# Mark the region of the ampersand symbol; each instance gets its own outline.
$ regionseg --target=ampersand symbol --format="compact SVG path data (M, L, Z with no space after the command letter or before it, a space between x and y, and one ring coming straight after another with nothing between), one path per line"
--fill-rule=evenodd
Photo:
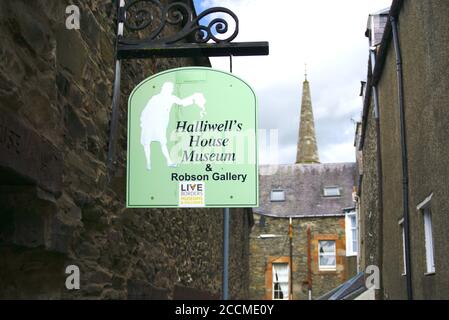
M206 166L206 170L205 168L206 172L208 172L212 171L212 169L211 164L207 164Z

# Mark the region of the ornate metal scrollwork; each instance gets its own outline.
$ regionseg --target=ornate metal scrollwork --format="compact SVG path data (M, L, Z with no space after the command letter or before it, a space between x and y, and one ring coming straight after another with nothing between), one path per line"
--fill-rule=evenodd
M126 2L126 4L119 14L119 21L123 22L127 33L127 37L120 37L119 42L123 44L127 44L131 45L144 43L157 44L173 44L185 40L196 43L206 43L211 40L217 43L227 43L232 41L237 36L239 29L239 24L237 16L229 9L222 7L216 7L205 10L196 17L191 7L182 2L174 2L164 6L157 0L132 0ZM231 17L235 24L234 32L223 39L219 37L228 33L229 29L229 24L225 17ZM179 26L180 29L173 35L166 35L165 31L169 25L174 26ZM134 33L141 35L141 38L129 38L128 35ZM201 24L204 20L208 21L206 25Z

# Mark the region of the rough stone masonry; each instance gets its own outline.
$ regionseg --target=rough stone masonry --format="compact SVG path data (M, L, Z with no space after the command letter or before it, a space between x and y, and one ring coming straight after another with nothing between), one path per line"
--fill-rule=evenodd
M127 98L133 87L146 77L169 68L191 65L208 65L208 59L157 59L125 61L123 65L117 173L109 184L106 175L106 166L114 61L114 40L115 9L112 1L15 0L0 3L0 114L13 118L17 125L7 120L4 129L15 144L5 141L0 143L7 151L0 156L0 298L63 299L90 298L120 299L133 298L173 298L175 289L179 286L219 295L221 290L222 256L222 213L221 209L167 210L125 209L126 113ZM248 210L238 209L231 211L230 276L230 297L245 298L248 293L248 235L251 219ZM65 266L75 264L80 268L81 280L80 290L68 291L65 287ZM65 8L71 4L78 5L81 15L80 30L66 30L65 25ZM34 154L50 157L51 162L24 157L20 150L34 150ZM44 178L39 173L43 168L49 172ZM20 140L30 147L20 149ZM31 165L35 172L25 171ZM8 156L15 160L3 160Z

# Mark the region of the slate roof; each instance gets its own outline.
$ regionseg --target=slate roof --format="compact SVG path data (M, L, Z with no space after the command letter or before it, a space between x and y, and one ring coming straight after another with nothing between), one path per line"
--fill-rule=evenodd
M324 295L318 298L317 300L352 300L367 290L365 283L365 276L364 272L361 272L349 280Z
M335 216L343 214L343 209L354 207L354 203L352 197L356 167L355 163L329 163L327 164L302 164L280 165L261 165L259 176L259 208L253 208L254 213L277 217ZM324 197L323 192L323 187L333 187L336 186L340 187L341 197ZM270 196L273 189L282 189L285 193L285 201L281 202L271 202Z

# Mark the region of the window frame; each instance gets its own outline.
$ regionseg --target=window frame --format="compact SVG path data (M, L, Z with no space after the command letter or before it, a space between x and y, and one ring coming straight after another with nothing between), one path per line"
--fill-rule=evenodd
M349 211L345 213L345 227L346 249L346 256L357 256L358 254L359 242L358 236L359 238L358 219L357 213L354 209L354 211ZM355 216L355 228L352 224L352 222L351 218ZM357 250L354 250L354 242L358 243L357 244ZM353 234L354 229L355 231L356 239L354 239Z
M285 190L283 189L272 189L270 193L270 202L285 202L286 197L285 196ZM282 193L282 199L278 199L274 200L273 197L273 193Z
M424 238L425 260L425 266L426 270L425 275L431 275L435 274L436 270L435 261L435 246L433 234L433 225L432 218L431 201L433 196L433 192L430 195L419 204L418 203L417 210L423 215Z
M323 187L323 197L328 198L337 198L341 197L341 190L340 186L327 186ZM338 190L338 194L336 195L327 195L325 191L330 189Z
M426 274L435 274L435 250L433 238L433 232L432 215L430 206L428 206L424 208L423 207L422 211L424 223L424 235L425 241L426 263Z
M272 294L271 299L274 300L289 300L290 294L290 264L287 262L272 262L271 267L272 271ZM287 282L275 281L275 266L277 265L286 265L287 267ZM275 288L275 284L279 284L282 283L286 283L287 287L287 292L286 296L281 299L279 298L275 298L276 292L281 292L283 293L281 289L280 290L276 290Z
M398 223L401 232L402 250L402 274L400 275L404 276L407 275L407 265L406 254L405 237L404 220L402 217Z
M337 241L333 239L318 239L318 270L321 272L332 271L336 271L337 269ZM334 250L333 254L327 253L322 253L320 252L321 246L321 242L326 242L333 242L334 244ZM326 266L321 265L321 257L322 255L327 256L334 256L335 263L333 266L329 266L325 265Z

